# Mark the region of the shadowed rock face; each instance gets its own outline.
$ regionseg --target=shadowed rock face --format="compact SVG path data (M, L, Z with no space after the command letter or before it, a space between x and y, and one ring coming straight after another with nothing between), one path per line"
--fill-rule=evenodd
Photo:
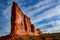
M17 4L18 3L13 2L12 9L12 10L11 14L12 12L11 17L11 33L8 35L0 38L0 40L22 40L24 39L21 39L25 37L23 36L28 37L27 35L31 35L35 36L42 35L42 33L38 30L37 30L33 24L31 24L30 18L23 14L23 11L22 13L21 8L20 10ZM37 34L37 32L38 32L38 33Z
M33 24L31 26L31 32L33 32L34 34L35 29L34 31L35 28ZM32 30L32 28L33 28L33 29Z
M24 16L22 12L19 8L17 4L14 2L12 7L12 11L11 20L11 34L15 34L14 33L18 35L25 35L26 34L24 29L25 26L24 21ZM25 34L23 34L24 32Z

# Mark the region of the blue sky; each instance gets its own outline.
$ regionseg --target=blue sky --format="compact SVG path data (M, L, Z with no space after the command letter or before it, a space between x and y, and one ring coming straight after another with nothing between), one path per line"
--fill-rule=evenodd
M35 28L40 28L40 30L44 33L56 33L60 32L60 0L2 0L4 1L0 0L0 36L9 34L10 32L11 25L10 24L11 10L12 5L13 1L17 2L19 7L20 9L21 7L21 9L25 15L26 15L31 18L31 22L37 27Z

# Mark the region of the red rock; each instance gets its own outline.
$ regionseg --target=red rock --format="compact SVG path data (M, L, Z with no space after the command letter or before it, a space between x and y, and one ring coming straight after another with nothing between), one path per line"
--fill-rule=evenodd
M24 15L22 11L21 12L21 8L20 10L18 6L16 3L13 3L12 9L11 22L11 34L24 35L26 35L25 28L24 30L25 24L24 22L25 18L24 20Z
M34 24L33 26L30 20L30 18L23 14L24 13L20 10L22 9L19 9L18 5L15 3L13 3L12 9L11 22L11 34L14 34L22 36L23 35L35 35L35 27ZM34 32L32 32L33 30Z
M35 35L37 36L42 35L42 33L38 27L36 30L35 28Z
M8 36L0 37L0 40L23 40L26 36L27 38L29 34L30 37L31 35L35 36L42 35L42 33L39 29L35 29L37 28L31 23L30 18L23 14L23 11L22 13L21 8L20 10L17 4L18 3L13 2L12 10L11 14L12 12L11 17L11 32Z

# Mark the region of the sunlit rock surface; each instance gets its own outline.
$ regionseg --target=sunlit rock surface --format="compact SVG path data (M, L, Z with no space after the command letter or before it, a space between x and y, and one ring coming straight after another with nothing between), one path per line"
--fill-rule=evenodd
M18 3L13 2L11 14L11 33L8 35L0 37L0 40L30 40L32 38L29 39L30 36L34 36L35 37L39 36L39 38L42 34L42 32L34 26L35 25L31 23L30 18L23 14L23 11L22 13L21 8L20 10L17 4ZM38 40L42 40L38 38L39 39L35 38ZM43 38L42 37L42 39L43 39Z
M11 22L11 34L15 34L20 36L25 35L37 35L35 34L40 35L40 33L37 33L35 32L39 30L37 30L36 30L35 26L31 23L30 18L23 14L23 11L22 13L21 8L20 10L18 6L14 1L13 4L12 9ZM39 31L39 32L40 32L41 31Z

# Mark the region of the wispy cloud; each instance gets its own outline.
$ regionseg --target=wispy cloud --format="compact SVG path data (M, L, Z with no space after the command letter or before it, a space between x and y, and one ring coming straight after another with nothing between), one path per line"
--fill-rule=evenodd
M58 20L57 22L56 20L56 24L54 21L55 26L54 24L53 27L46 29L47 31L44 33L48 32L46 33L53 33L60 32L60 20Z
M59 6L55 7L55 8L43 13L44 14L41 14L35 17L37 20L33 19L34 21L31 22L35 23L41 21L45 19L47 19L57 15L60 15L60 11L58 10L60 10L60 6Z
M40 25L41 30L43 31L43 33L56 33L56 32L60 32L60 20L57 20L57 21L53 21L46 24L42 24L42 25ZM48 25L48 27L46 25ZM50 27L48 28L48 27ZM51 27L50 26L51 26ZM47 28L46 27L47 27Z
M26 14L31 17L32 16L36 15L35 16L37 15L35 14L42 14L40 13L45 11L45 10L50 8L50 10L53 6L54 9L54 5L55 6L59 3L54 3L57 1L52 0L54 1L50 0L49 1L47 0L40 2L32 6L30 6L22 10L26 11ZM34 10L33 11L33 9L34 9Z

